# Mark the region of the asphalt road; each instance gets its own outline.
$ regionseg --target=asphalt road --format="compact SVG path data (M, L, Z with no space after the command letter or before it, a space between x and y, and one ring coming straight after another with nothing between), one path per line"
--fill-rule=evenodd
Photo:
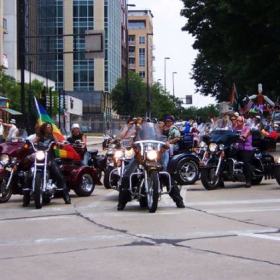
M275 180L265 180L259 185L248 189L239 183L227 183L224 189L209 191L205 190L199 180L195 185L183 186L181 194L187 207L179 210L168 195L162 196L156 213L151 214L145 209L141 209L136 201L129 202L124 211L116 211L118 192L109 190L97 185L91 197L80 198L71 191L72 205L65 205L62 198L57 198L40 210L36 210L33 203L27 208L21 208L22 197L15 194L9 202L0 205L0 259L1 279L26 279L30 280L37 279L151 279L231 279L278 280L280 273L280 261L279 257L280 245L280 187Z

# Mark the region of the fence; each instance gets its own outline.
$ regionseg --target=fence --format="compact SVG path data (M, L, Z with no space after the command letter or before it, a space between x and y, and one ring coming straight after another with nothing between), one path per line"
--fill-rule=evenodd
M62 120L60 124L56 122L57 125L63 133L68 134L70 130L71 125L74 123L79 123L81 127L82 132L87 133L98 133L102 134L106 132L106 131L110 131L112 134L116 134L119 130L120 129L120 125L126 123L128 117L124 116L118 116L118 118L104 117L104 115L102 114L95 114L92 116L88 116L76 118L71 117L68 121L66 120Z

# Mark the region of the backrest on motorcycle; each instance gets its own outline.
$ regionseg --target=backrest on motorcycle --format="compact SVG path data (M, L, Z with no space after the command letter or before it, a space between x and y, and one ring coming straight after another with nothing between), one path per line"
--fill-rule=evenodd
M252 146L254 147L261 148L259 149L263 150L262 145L262 140L264 137L262 133L258 130L253 130L251 131L252 135Z

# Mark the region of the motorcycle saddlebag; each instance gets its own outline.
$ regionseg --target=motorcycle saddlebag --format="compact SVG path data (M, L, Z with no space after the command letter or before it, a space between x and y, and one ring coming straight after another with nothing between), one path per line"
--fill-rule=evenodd
M269 154L263 153L262 156L261 161L264 167L264 173L265 179L274 179L274 158L273 156Z
M180 150L184 150L188 151L193 148L193 145L194 135L190 133L183 135L180 137L179 144L179 148Z

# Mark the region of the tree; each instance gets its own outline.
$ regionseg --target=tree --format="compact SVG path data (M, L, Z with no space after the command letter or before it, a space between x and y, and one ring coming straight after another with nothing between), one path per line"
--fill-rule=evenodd
M218 101L228 101L231 87L234 82L240 95L257 93L257 83L263 84L265 94L270 96L270 98L276 99L276 95L280 90L280 79L278 76L280 69L280 20L279 16L280 8L280 2L275 0L268 1L254 0L206 0L202 1L186 0L182 0L184 4L184 8L180 14L188 19L187 23L182 29L188 32L194 36L195 40L193 47L199 51L198 55L193 65L193 72L192 77L195 81L196 91L204 95L210 95L216 97Z
M118 80L116 85L113 89L111 93L111 99L113 104L113 108L118 114L122 115L145 116L147 108L147 85L138 74L131 71L129 73L128 87L129 89L129 97L126 96L126 88L125 81L122 77ZM149 89L151 105L151 117L162 117L168 114L174 114L174 107L173 102L170 95L164 91L162 86L158 83L154 83L156 84L151 85ZM127 102L129 102L129 112L127 112Z

